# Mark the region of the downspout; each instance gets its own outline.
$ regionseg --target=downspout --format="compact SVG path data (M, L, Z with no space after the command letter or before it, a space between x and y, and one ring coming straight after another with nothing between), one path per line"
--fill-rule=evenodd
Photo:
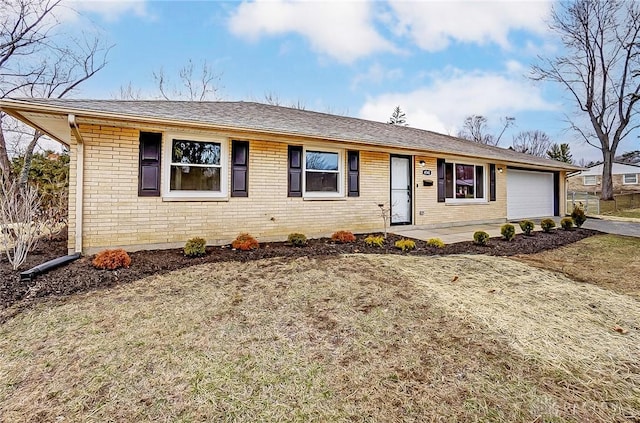
M75 232L75 253L82 253L83 227L83 197L84 175L84 141L76 122L76 118L74 114L68 114L68 121L71 131L75 138L77 146L76 161L76 177Z

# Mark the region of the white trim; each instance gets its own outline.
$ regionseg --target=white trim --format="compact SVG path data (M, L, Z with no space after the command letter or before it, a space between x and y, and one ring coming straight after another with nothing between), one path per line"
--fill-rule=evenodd
M638 183L638 174L628 173L622 175L622 179L623 185L637 185ZM633 182L626 182L626 177L629 176L633 176L635 177L635 181Z
M210 199L219 199L224 200L228 199L228 187L229 159L228 150L229 140L226 138L189 133L164 133L163 139L162 160L162 198L168 201L172 199L187 201L198 201ZM205 142L210 142L219 143L221 148L220 155L220 191L170 190L172 143L176 139ZM197 167L199 165L189 165Z
M453 190L454 198L446 198L446 173L445 176L445 204L471 204L488 203L489 194L488 191L488 183L489 173L487 164L470 161L466 162L462 161L446 160L445 158L445 163L451 163L453 166ZM483 167L483 196L480 198L456 198L455 195L456 194L455 189L456 184L455 167L457 165L463 165L474 166L473 182L474 196L476 195L476 167Z
M302 187L303 199L322 199L327 200L344 198L344 189L345 181L344 162L345 158L344 149L339 149L310 144L310 145L303 145L303 150ZM338 154L337 186L338 192L328 192L324 191L320 192L307 192L306 187L306 176L307 168L306 157L307 151L334 153ZM314 170L310 170L310 172L314 172ZM334 171L328 171L333 173Z
M584 175L583 178L583 185L586 186L593 186L597 185L597 175ZM587 182L587 178L593 178L593 183L589 183Z

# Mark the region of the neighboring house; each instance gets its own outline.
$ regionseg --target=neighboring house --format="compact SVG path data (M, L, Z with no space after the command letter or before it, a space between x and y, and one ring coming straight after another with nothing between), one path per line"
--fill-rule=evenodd
M612 178L614 193L636 192L640 192L640 166L631 164L614 162L612 168ZM568 175L568 192L585 192L600 193L602 188L602 180L603 164L597 164L577 173Z
M311 237L326 236L339 229L361 233L383 230L379 204L391 205L391 224L427 225L435 227L565 214L566 172L580 169L567 164L418 129L308 111L247 102L186 102L31 99L0 100L0 109L66 144L70 147L69 250L90 253L109 247L123 247L129 250L180 247L191 237L202 236L211 244L227 244L241 232L248 232L263 241L285 239L290 232L301 232Z

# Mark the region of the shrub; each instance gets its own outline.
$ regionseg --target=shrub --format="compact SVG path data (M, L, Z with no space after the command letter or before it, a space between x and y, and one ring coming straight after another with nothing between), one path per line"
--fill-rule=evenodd
M570 217L566 217L562 219L561 220L560 225L564 230L568 231L572 229L574 225L573 219Z
M584 211L581 207L577 206L574 206L574 208L571 214L571 217L576 227L580 228L587 219L587 218Z
M541 227L544 232L549 233L556 225L554 220L549 218L545 219L543 219L540 224Z
M445 244L441 239L437 238L431 238L426 242L427 246L439 248L443 248L445 245Z
M307 239L305 235L301 233L292 233L290 234L289 234L287 239L290 244L297 247L302 247L306 245L307 243Z
M123 267L127 268L131 265L131 260L129 256L125 250L121 249L115 249L111 250L104 250L98 253L94 258L92 262L93 266L98 269L103 269L114 270Z
M239 250L246 251L256 249L259 247L258 241L248 233L240 233L237 237L232 243L232 247Z
M205 255L206 251L206 239L198 237L195 237L188 240L185 245L183 249L185 256L190 257L200 257Z
M365 244L370 247L376 247L383 248L385 241L385 240L384 236L378 236L368 235L364 240Z
M415 249L415 243L413 240L409 239L403 239L395 242L395 247L402 250L403 252Z
M524 220L519 222L519 225L521 229L526 236L530 236L535 226L534 222L533 222L529 220Z
M331 237L333 241L341 243L350 243L355 241L356 239L352 232L348 231L342 231L342 230L334 233Z
M478 245L487 245L490 237L489 234L483 231L476 231L473 235L474 243Z
M504 238L508 241L510 241L514 238L516 233L514 225L507 223L501 226L501 233Z

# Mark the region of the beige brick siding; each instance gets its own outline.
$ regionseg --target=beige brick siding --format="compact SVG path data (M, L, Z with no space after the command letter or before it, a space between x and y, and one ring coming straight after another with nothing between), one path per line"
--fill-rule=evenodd
M337 230L344 229L359 233L382 230L382 219L377 205L389 201L390 182L389 178L390 156L389 152L369 151L364 147L352 148L360 151L360 197L347 197L346 178L343 178L345 197L337 200L313 200L287 197L287 143L249 138L250 148L249 175L249 196L245 198L230 197L224 201L165 201L160 197L138 197L138 161L139 129L86 125L80 127L85 149L84 189L83 252L92 253L106 248L123 247L129 250L183 246L186 240L195 236L202 236L211 244L227 244L241 232L249 232L261 241L282 240L291 232L301 232L310 237L326 236ZM413 161L414 175L414 223L418 225L458 224L467 222L504 220L506 216L506 172L496 173L497 201L482 204L452 205L437 202L437 180L436 157L416 156ZM75 243L75 209L77 148L71 148L69 219L69 249L73 250ZM435 184L430 187L422 187L422 179L431 179ZM422 175L422 169L431 169L432 175L428 177ZM419 160L425 160L426 167L419 167ZM346 170L346 152L342 158ZM230 147L227 151L230 160Z
M568 178L568 191L583 192L600 193L602 188L602 175L596 175L596 185L584 185L584 176L580 175L576 175ZM638 180L639 184L623 184L623 175L619 174L617 175L613 174L612 178L614 193L636 192L640 192L640 173L638 176Z

